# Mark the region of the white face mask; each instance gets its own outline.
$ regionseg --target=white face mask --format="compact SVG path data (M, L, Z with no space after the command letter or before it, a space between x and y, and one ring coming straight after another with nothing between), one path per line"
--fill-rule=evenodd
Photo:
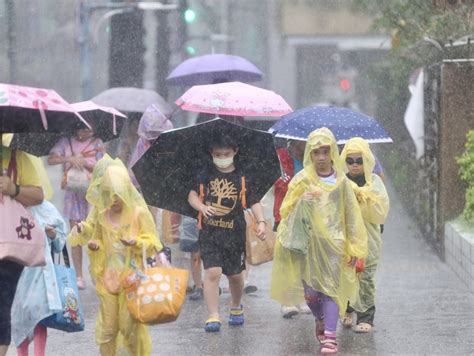
M213 157L213 163L219 168L224 169L230 167L233 163L234 158L233 157L225 158L219 158Z

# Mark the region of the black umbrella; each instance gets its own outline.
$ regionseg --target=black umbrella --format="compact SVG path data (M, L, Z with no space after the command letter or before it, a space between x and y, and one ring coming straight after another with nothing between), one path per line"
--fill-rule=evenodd
M217 119L200 124L161 133L158 139L133 167L133 171L141 187L144 197L148 204L196 218L197 212L188 204L188 193L196 183L196 177L199 172L213 166L209 150L209 145L213 137L225 134L233 137L238 141L239 151L235 159L236 167L243 172L252 185L252 192L256 199L260 200L281 175L279 162L271 134L232 124L220 119Z
M123 127L127 117L113 108L100 106L90 101L71 104L74 109L90 124L94 131L96 136L100 138L104 143L118 137ZM65 136L65 133L21 133L14 134L9 148L18 149L27 152L36 156L46 156L60 139ZM86 128L85 124L79 124L76 129ZM70 131L69 136L75 133Z
M60 133L73 132L76 128L90 126L76 112L76 110L53 90L5 84L0 83L0 177L3 173L2 162L2 148L3 142L2 137L3 133Z

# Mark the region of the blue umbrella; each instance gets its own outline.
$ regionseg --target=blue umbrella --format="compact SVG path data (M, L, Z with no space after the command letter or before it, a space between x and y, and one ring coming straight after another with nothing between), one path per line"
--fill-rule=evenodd
M323 127L329 128L334 134L338 144L342 144L353 137L361 137L372 143L394 142L380 124L373 118L361 113L346 108L330 106L315 106L298 110L284 116L274 125L268 130L276 136L276 137L301 140L306 140L309 134L314 130Z

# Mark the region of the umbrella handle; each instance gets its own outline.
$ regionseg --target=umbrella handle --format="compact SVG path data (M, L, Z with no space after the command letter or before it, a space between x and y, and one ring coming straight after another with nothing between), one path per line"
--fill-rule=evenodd
M116 116L117 115L113 114L113 135L115 136L117 135L116 120Z
M48 130L48 123L45 111L41 106L42 105L38 105L38 107L40 114L43 126L45 130Z

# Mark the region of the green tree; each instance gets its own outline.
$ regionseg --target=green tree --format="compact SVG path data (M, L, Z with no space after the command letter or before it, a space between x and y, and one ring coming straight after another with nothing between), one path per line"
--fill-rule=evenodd
M457 162L460 168L459 173L460 178L468 184L465 195L466 202L465 207L463 214L466 219L471 222L474 222L474 130L470 130L467 135L467 141L465 147L465 151L462 156L457 159Z
M452 46L458 39L473 33L472 6L463 5L446 9L434 6L432 1L424 0L352 0L353 8L375 17L372 26L373 31L388 33L392 39L392 48L382 59L372 66L367 74L377 96L377 117L390 133L395 143L394 145L384 145L379 153L395 187L409 208L418 212L416 217L421 221L429 217L422 214L430 214L415 207L424 200L420 198L420 190L417 186L420 163L414 157L414 146L402 119L409 100L408 84L410 76L417 68L426 67L446 59L470 58L469 46Z

